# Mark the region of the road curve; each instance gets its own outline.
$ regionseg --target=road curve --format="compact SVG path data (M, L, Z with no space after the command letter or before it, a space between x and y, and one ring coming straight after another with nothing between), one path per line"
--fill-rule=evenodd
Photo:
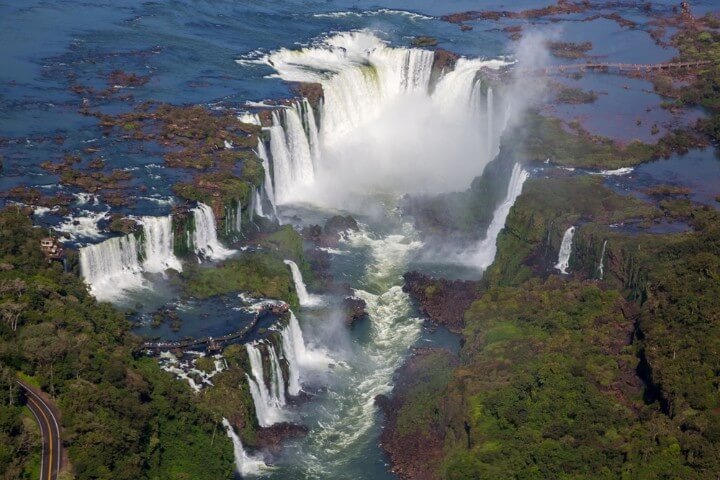
M18 381L18 384L23 388L26 393L27 405L35 417L39 424L42 436L42 449L40 475L40 480L56 480L58 475L61 463L62 449L60 435L59 423L52 409L43 398L39 395L30 387Z

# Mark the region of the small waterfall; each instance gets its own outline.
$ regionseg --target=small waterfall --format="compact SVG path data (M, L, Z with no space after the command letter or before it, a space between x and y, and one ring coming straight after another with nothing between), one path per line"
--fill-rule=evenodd
M250 193L250 198L248 210L248 216L249 222L253 222L254 218L257 208L256 204L257 200L257 193L256 188L257 187L253 186Z
M482 116L482 83L479 79L474 82L471 92L470 99L470 106L474 120L479 123Z
M139 260L139 252L136 237L132 234L127 236L111 238L101 243L80 248L80 267L83 278L90 286L91 293L100 300L111 300L117 298L123 290L142 287L144 283L141 274L142 270Z
M274 190L271 175L268 154L264 142L259 137L258 141L257 154L262 161L262 164L265 172L264 179L264 187L265 193L272 207L275 218L278 218L276 206Z
M317 299L308 293L301 273L296 263L291 260L284 260L284 263L290 267L298 298L301 306L309 306L317 303Z
M254 189L255 194L254 197L254 210L256 214L260 217L265 217L263 210L262 203L262 197L263 197L262 193L264 190L261 186L260 190Z
M285 414L281 408L285 405L284 390L284 380L281 374L278 378L276 372L270 372L272 380L271 383L271 389L268 388L265 378L262 358L262 354L256 343L247 343L246 348L251 365L252 378L248 375L247 377L254 403L258 422L263 428L279 422L285 419ZM270 354L272 367L279 369L279 363L272 346L268 346L268 349L272 349ZM283 397L279 396L280 389L278 384L282 384ZM275 357L274 362L271 360Z
M234 449L234 457L237 471L244 477L247 476L252 476L260 474L262 470L267 468L267 465L261 460L251 456L245 452L241 440L234 430L232 426L226 418L222 418L222 423L226 430L228 436L232 441Z
M519 164L515 164L513 168L505 199L495 210L492 220L485 237L480 243L474 254L475 260L475 264L482 269L486 269L494 260L497 249L496 243L497 237L500 232L504 227L508 215L517 198L522 192L523 185L529 176L528 172L523 169Z
M572 249L572 242L575 230L575 226L570 226L565 232L563 236L561 245L558 256L558 263L553 267L557 269L563 274L568 274L567 269L569 265L569 260L571 255Z
M600 259L599 258L599 263L597 269L599 275L599 279L603 281L604 275L604 259L606 248L607 242L607 238L603 243Z
M309 142L298 111L300 108L299 104L294 103L292 108L283 110L285 121L285 129L286 139L291 160L291 172L294 183L308 183L314 179L314 169Z
M316 121L313 109L309 102L306 98L303 98L302 103L303 119L310 146L310 150L314 168L317 169L321 161L321 157L319 140L318 125Z
M272 156L273 168L274 190L275 200L277 204L282 204L288 202L293 185L290 153L287 146L284 128L280 120L278 112L274 111L272 115L273 124L268 129L270 133L270 152Z
M270 151L273 160L274 190L275 201L279 204L286 203L291 200L291 194L294 188L311 183L315 177L315 170L314 163L319 157L319 143L317 139L317 128L315 124L314 115L303 108L303 104L296 102L292 107L284 109L280 112L274 111L272 115L273 124L270 128ZM315 156L311 150L311 142L314 146Z
M235 233L233 236L236 240L242 232L242 205L240 201L237 201L230 205L226 205L225 210L225 235L230 236Z
M488 88L487 93L487 139L488 157L489 159L493 157L495 137L494 136L493 120L494 116L494 109L493 92L492 88Z
M301 390L301 375L304 370L319 370L327 367L332 361L329 357L322 352L307 348L299 323L293 312L290 312L291 317L287 327L281 331L282 337L283 353L288 363L289 376L287 390L290 395L297 396Z
M142 266L145 271L153 273L163 272L168 269L173 269L177 271L182 271L182 265L178 258L174 255L173 250L174 238L172 228L172 216L146 216L141 218L140 222L143 226L144 240L143 253L144 261Z
M238 234L243 232L242 231L242 206L241 202L238 201L237 207L235 211L235 230Z
M272 390L272 394L284 407L286 398L285 391L285 381L279 359L273 345L272 344L268 346L272 371L272 379L271 384Z
M233 254L233 250L226 249L219 241L217 237L216 223L214 214L211 208L207 205L199 202L198 205L193 211L195 226L193 242L196 254L215 260L225 258Z

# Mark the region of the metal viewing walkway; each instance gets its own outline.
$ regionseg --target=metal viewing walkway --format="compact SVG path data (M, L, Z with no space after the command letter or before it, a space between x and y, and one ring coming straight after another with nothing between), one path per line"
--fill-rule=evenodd
M185 350L200 346L207 345L207 349L215 349L230 341L244 337L256 326L258 321L265 316L270 313L278 315L286 313L289 309L289 305L283 303L277 304L265 303L259 310L250 322L239 330L223 336L217 337L204 337L196 339L189 339L172 342L173 341L147 342L143 343L140 350L145 351L149 351L156 354L165 350Z

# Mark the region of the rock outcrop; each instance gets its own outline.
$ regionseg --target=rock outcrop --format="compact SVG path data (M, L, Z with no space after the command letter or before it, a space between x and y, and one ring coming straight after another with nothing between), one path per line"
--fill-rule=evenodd
M449 350L434 348L422 348L415 350L410 358L396 373L396 383L391 395L377 395L375 402L385 415L385 423L381 438L381 446L387 453L392 464L391 471L403 479L424 480L434 480L439 478L438 468L442 460L445 431L437 410L433 413L424 411L413 403L419 398L438 402L452 376L451 372L458 364L456 357Z
M463 315L465 311L478 296L478 282L457 280L453 281L445 279L436 279L417 272L409 272L404 275L403 291L410 294L412 298L418 301L421 312L432 321L444 326L453 332L461 332L464 326Z

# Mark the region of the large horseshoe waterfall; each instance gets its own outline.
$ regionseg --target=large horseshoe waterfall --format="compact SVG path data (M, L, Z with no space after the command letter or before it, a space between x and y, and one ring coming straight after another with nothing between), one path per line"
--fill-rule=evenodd
M305 98L271 114L268 148L260 145L259 152L269 151L272 161L272 185L275 203L284 204L304 200L327 202L337 201L338 190L378 189L411 192L427 192L464 189L496 154L506 118L494 119L496 112L508 112L507 107L494 105L503 101L482 78L484 72L491 72L505 64L501 61L458 58L453 68L437 67L435 54L429 50L390 47L368 32L343 33L326 39L315 46L299 50L280 50L267 56L264 61L275 69L279 77L287 81L320 83L323 90L323 101L314 106ZM444 162L444 169L439 168L429 158Z

